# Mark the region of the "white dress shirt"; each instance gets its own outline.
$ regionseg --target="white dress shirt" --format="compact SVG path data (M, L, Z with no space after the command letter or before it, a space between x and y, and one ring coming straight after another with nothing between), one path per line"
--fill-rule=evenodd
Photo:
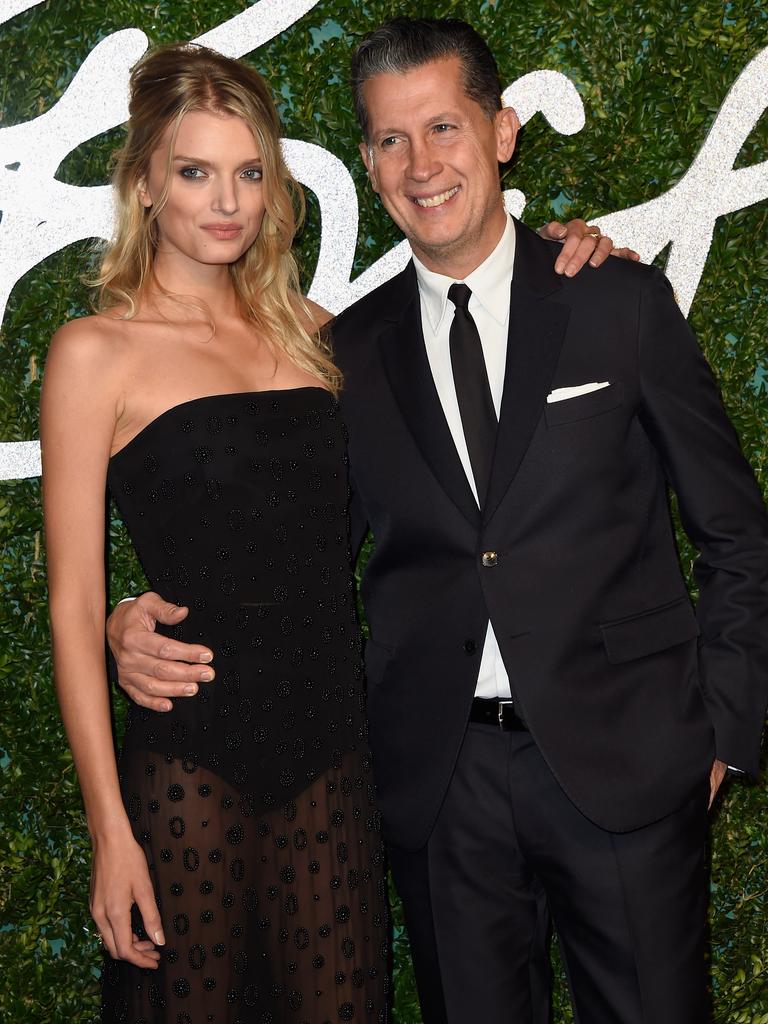
M474 319L480 336L490 388L497 418L500 412L504 380L509 319L509 307L515 248L515 233L512 218L507 218L505 229L497 246L481 265L463 280L472 292L468 309ZM458 454L476 500L477 492L464 433L454 384L449 347L449 334L455 307L446 294L455 279L430 271L414 256L420 299L422 326L427 355L437 392ZM511 697L509 680L492 626L489 621L482 654L475 695L482 698Z

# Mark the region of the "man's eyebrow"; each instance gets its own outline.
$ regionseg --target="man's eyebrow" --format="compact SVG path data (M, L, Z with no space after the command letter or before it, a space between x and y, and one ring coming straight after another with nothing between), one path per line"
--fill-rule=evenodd
M446 111L431 116L423 123L427 126L431 126L445 122L458 122L463 120L456 111ZM405 129L391 127L378 129L373 133L373 137L379 138L405 133Z
M447 111L440 113L433 116L428 119L427 124L434 125L432 124L441 123L447 121L458 121L462 119L456 111Z
M400 129L392 127L388 127L379 129L374 132L372 137L386 137L392 135L403 133L403 129Z

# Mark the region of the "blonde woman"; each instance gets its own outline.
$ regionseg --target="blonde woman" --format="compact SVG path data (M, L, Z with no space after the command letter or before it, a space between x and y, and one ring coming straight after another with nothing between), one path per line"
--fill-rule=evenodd
M383 1021L386 1015L386 909L381 847L363 710L362 675L347 535L345 445L335 397L341 380L317 332L327 314L300 296L291 250L298 191L281 158L278 117L265 84L252 69L197 46L156 49L132 72L129 132L115 169L118 225L99 272L100 312L59 329L48 354L41 414L46 530L57 690L83 793L93 852L90 908L104 944L103 1020L136 1023ZM169 635L217 651L216 682L165 714L130 706L121 754L115 759L104 665L104 530L106 490L117 502L152 588L190 613Z

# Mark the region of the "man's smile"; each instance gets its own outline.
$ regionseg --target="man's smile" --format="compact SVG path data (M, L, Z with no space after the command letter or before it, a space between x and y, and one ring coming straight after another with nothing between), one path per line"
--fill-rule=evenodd
M427 197L420 197L414 196L410 197L412 202L422 208L430 208L440 206L452 199L459 191L461 186L457 185L441 193Z

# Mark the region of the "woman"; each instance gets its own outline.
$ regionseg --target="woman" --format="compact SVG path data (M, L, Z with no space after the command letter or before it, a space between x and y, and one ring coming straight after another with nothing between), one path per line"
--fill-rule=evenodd
M295 229L294 200L299 191L282 161L277 114L264 83L252 69L200 47L184 45L152 51L132 71L129 134L116 166L117 226L99 273L99 313L64 325L50 345L41 410L46 530L57 693L81 784L93 847L91 911L106 948L102 1020L137 1023L382 1021L386 1019L386 896L363 709L360 655L347 536L344 438L335 400L340 378L317 332L328 314L300 296L290 248ZM105 487L118 503L151 586L191 612L173 635L217 650L217 681L165 715L130 706L122 751L115 761L103 657Z

